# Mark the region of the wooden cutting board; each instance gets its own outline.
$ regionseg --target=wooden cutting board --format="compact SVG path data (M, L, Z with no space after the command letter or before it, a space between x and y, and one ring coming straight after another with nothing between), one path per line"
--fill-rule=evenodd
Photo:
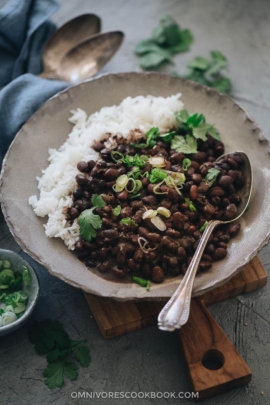
M267 283L267 275L257 256L239 273L225 284L199 297L192 300L189 322L178 331L183 348L193 391L199 393L199 400L201 400L239 386L246 384L251 380L252 373L248 366L207 309L206 306L219 302L262 287ZM85 294L89 306L104 338L108 339L157 323L157 317L165 302L144 301L129 301L121 302L110 299Z

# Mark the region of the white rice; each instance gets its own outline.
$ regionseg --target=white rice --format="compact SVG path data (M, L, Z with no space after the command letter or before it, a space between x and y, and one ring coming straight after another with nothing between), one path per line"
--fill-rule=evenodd
M29 197L29 203L34 209L36 215L42 217L48 216L48 222L44 225L46 237L60 237L72 251L79 236L79 227L76 219L71 226L67 221L65 213L67 207L71 207L73 202L71 194L76 186L75 176L78 174L77 163L81 161L97 160L99 154L90 147L95 140L106 139L105 146L109 148L115 145L115 138L121 137L127 139L139 137L153 127L158 127L163 134L176 125L174 113L183 109L183 103L179 100L181 93L166 98L149 96L145 97L141 96L134 98L129 97L123 100L119 106L105 107L88 117L84 111L80 109L73 111L70 120L74 126L65 143L58 149L49 149L48 167L42 171L42 176L38 179L39 199L36 195Z

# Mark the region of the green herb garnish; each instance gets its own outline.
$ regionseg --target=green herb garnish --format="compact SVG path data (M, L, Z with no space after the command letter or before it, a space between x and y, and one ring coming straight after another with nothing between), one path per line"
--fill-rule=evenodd
M145 143L141 143L137 144L138 143L130 143L130 146L132 146L136 148L142 148L153 147L155 146L157 141L155 140L158 138L159 134L159 128L157 127L152 127L145 135L146 141Z
M205 221L205 222L201 227L199 230L201 232L203 232L207 226L209 222L207 221Z
M121 212L121 206L119 205L113 209L113 213L115 216L119 216Z
M165 171L161 169L157 168L153 168L150 175L149 179L150 183L155 183L164 179L168 176L168 173Z
M205 116L197 113L190 115L187 110L182 110L179 112L175 113L176 120L179 124L179 130L183 130L192 135L197 139L202 139L200 140L207 141L207 135L211 135L214 139L219 140L219 133L217 129L212 125L206 123Z
M197 211L197 209L194 204L189 198L185 198L185 202L187 203L188 207L189 210L193 212Z
M191 160L187 158L185 158L182 162L182 167L184 171L187 171L188 169L191 165Z
M156 67L165 62L172 62L172 55L189 50L190 46L193 41L193 37L189 29L181 30L176 21L171 16L163 16L160 21L160 25L154 30L153 37L138 43L135 49L135 53L140 56L140 66L144 69L148 69Z
M106 206L107 205L105 201L104 201L102 197L96 194L94 194L92 198L92 203L94 207L98 208L102 208Z
M209 187L211 187L217 179L218 175L220 174L220 170L214 168L210 168L207 173L207 175L206 175L204 180L209 183Z
M189 73L184 77L188 79L202 84L215 89L220 92L230 94L232 86L229 78L225 77L222 73L223 69L227 68L227 59L221 52L217 51L210 51L211 59L199 56L194 58L188 65Z
M171 132L166 133L159 136L159 137L163 142L167 143L171 143L171 142L173 138L176 133L175 131L171 131Z
M78 218L78 222L80 229L80 234L82 238L83 239L88 242L89 242L94 238L95 238L97 234L96 230L101 228L102 224L102 222L100 216L93 213L93 210L96 208L94 207L90 209L88 209L83 211Z
M29 339L31 343L35 345L35 349L38 354L46 354L48 364L43 373L46 378L45 382L48 387L52 389L63 385L65 376L71 380L75 380L78 375L78 367L74 362L70 362L74 357L82 367L88 367L90 363L90 356L88 347L84 345L85 340L74 341L70 339L60 322L48 319L43 321L34 323L29 330Z
M121 219L121 223L125 225L132 225L137 227L138 225L133 218L128 217L126 218Z
M147 163L148 161L148 157L145 155L140 155L140 156L136 154L135 156L130 156L126 155L125 157L122 153L116 151L112 151L111 154L112 159L117 162L121 162L128 165L129 167L138 166L139 168L143 168Z
M196 139L192 136L188 134L186 137L179 135L175 136L171 144L171 149L175 149L177 152L181 152L185 154L189 154L196 153L197 151L197 143Z
M150 289L150 281L136 276L132 276L132 282L133 282L141 286L141 287L145 287L148 292Z

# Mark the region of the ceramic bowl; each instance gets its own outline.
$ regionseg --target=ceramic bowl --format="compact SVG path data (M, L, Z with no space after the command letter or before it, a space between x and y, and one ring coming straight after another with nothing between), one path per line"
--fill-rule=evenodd
M28 298L28 302L24 314L18 319L12 323L5 326L0 327L0 336L5 335L9 333L14 331L20 327L25 323L32 313L35 306L37 302L39 294L39 282L35 272L28 262L24 260L21 256L16 253L12 251L0 249L0 260L6 260L10 261L12 269L17 271L22 272L22 267L26 266L30 272L31 280L29 287L23 287L23 291L27 292Z
M22 248L53 275L76 287L80 288L89 293L124 300L134 299L151 300L164 299L170 297L178 285L181 277L167 279L161 284L152 284L149 293L143 288L129 281L109 280L95 269L89 270L76 258L75 254L67 249L61 240L49 239L45 236L43 225L46 219L36 217L27 199L38 192L36 176L40 176L42 170L48 166L48 148L58 148L65 140L73 127L68 120L71 110L78 108L85 110L88 115L98 111L103 107L118 104L127 96L149 95L166 97L181 92L185 108L191 112L199 112L205 114L207 122L215 124L225 145L225 152L242 150L250 157L254 176L254 186L249 209L241 219L242 230L229 244L227 257L221 261L216 262L210 270L197 275L194 286L194 295L199 295L221 285L243 268L268 241L270 232L270 160L268 152L268 143L259 127L245 111L231 99L199 84L178 78L156 73L122 73L104 75L98 78L86 81L58 94L45 103L22 128L14 140L5 158L1 176L1 191L2 209L11 232Z

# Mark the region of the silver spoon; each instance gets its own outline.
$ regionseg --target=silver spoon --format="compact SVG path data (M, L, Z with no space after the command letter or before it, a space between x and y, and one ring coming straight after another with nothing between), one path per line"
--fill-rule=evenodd
M239 215L232 220L227 221L215 220L210 221L204 231L191 262L179 286L171 298L166 304L159 314L158 319L158 328L167 331L172 331L178 329L188 321L190 310L190 305L194 280L201 258L209 238L212 232L217 225L230 223L240 218L246 209L250 199L252 187L252 173L251 166L248 156L243 152L236 152L243 158L242 170L245 180L245 184L239 193L241 196L241 202L238 208ZM228 156L228 154L220 156L217 160L218 161L223 158Z
M77 83L94 75L103 68L105 64L109 61L118 49L123 41L124 35L121 31L113 31L95 35L82 42L70 50L63 58L55 71L44 71L38 76L44 78L64 80L73 83Z
M84 40L90 37L95 34L99 33L101 29L101 22L99 17L93 14L83 14L71 20L66 23L56 31L54 35L50 38L45 47L43 51L42 60L43 64L43 68L45 72L56 71L62 59L66 54L70 50Z

